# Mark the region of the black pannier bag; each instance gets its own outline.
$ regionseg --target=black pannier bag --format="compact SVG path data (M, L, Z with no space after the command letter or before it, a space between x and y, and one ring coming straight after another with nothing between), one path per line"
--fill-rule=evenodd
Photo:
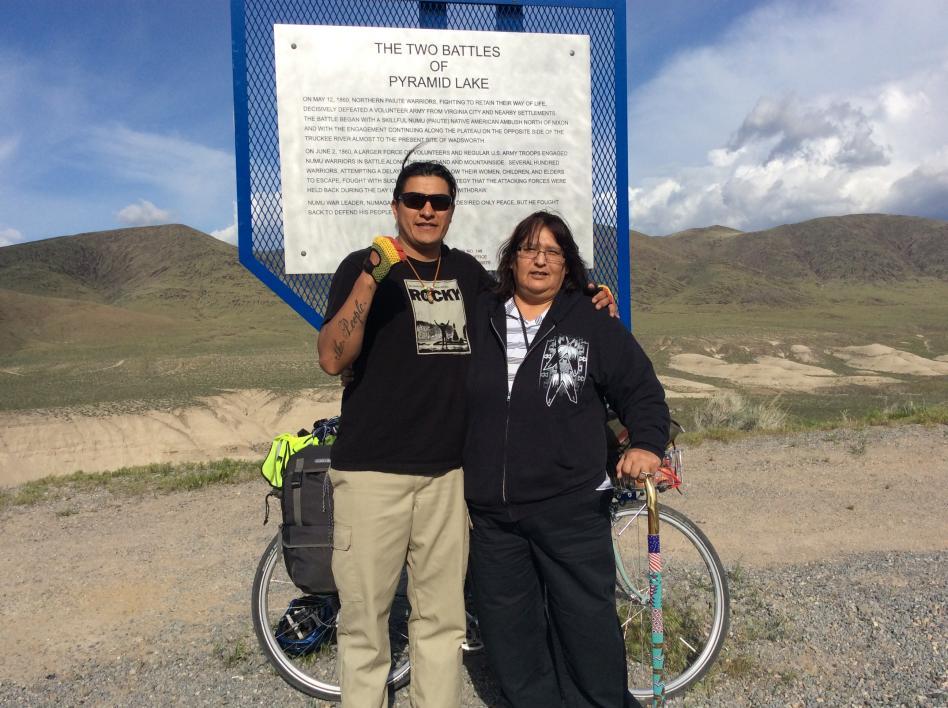
M331 445L310 445L298 451L289 458L283 475L281 532L284 561L289 577L299 589L309 594L337 593L331 570L333 520L332 512L333 504L332 487L328 474Z

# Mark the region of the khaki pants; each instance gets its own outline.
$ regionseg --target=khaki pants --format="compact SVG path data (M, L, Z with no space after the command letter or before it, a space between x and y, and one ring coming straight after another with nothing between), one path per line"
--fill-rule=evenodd
M403 565L408 564L408 597L412 608L409 624L409 653L412 666L410 701L414 707L449 708L461 705L461 645L465 636L463 585L467 562L468 523L463 494L463 477L460 468L435 476L330 469L330 476L334 489L334 548L332 566L342 605L338 633L343 708L384 708L387 699L386 680L390 668L389 613Z

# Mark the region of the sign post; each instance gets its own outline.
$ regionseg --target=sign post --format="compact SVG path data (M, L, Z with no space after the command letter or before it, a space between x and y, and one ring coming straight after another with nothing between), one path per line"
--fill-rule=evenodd
M375 235L394 233L390 210L391 192L405 153L421 142L416 158L442 161L458 178L459 192L449 243L475 255L489 269L494 268L497 249L524 216L541 208L561 214L571 226L593 278L613 287L626 325L630 323L629 290L624 1L451 3L368 0L353 6L329 0L310 0L288 6L275 0L232 0L240 261L316 328L320 328L331 274L345 255L368 244Z

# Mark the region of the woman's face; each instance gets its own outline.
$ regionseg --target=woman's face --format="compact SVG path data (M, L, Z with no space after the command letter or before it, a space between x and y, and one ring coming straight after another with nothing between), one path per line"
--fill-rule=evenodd
M535 236L522 242L518 250L513 267L513 271L517 295L527 302L538 303L552 300L559 291L564 281L567 270L562 250L551 231L544 225Z

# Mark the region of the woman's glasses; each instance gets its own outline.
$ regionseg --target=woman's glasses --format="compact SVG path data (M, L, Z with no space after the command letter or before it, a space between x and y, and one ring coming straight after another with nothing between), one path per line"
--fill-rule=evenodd
M531 260L537 258L540 253L544 254L546 261L550 263L559 264L565 261L564 253L558 249L541 249L534 247L520 247L517 249L518 257Z
M400 202L410 209L419 210L423 208L425 204L430 202L432 209L436 211L446 211L453 205L453 198L447 194L426 194L415 192L404 192L397 198Z

